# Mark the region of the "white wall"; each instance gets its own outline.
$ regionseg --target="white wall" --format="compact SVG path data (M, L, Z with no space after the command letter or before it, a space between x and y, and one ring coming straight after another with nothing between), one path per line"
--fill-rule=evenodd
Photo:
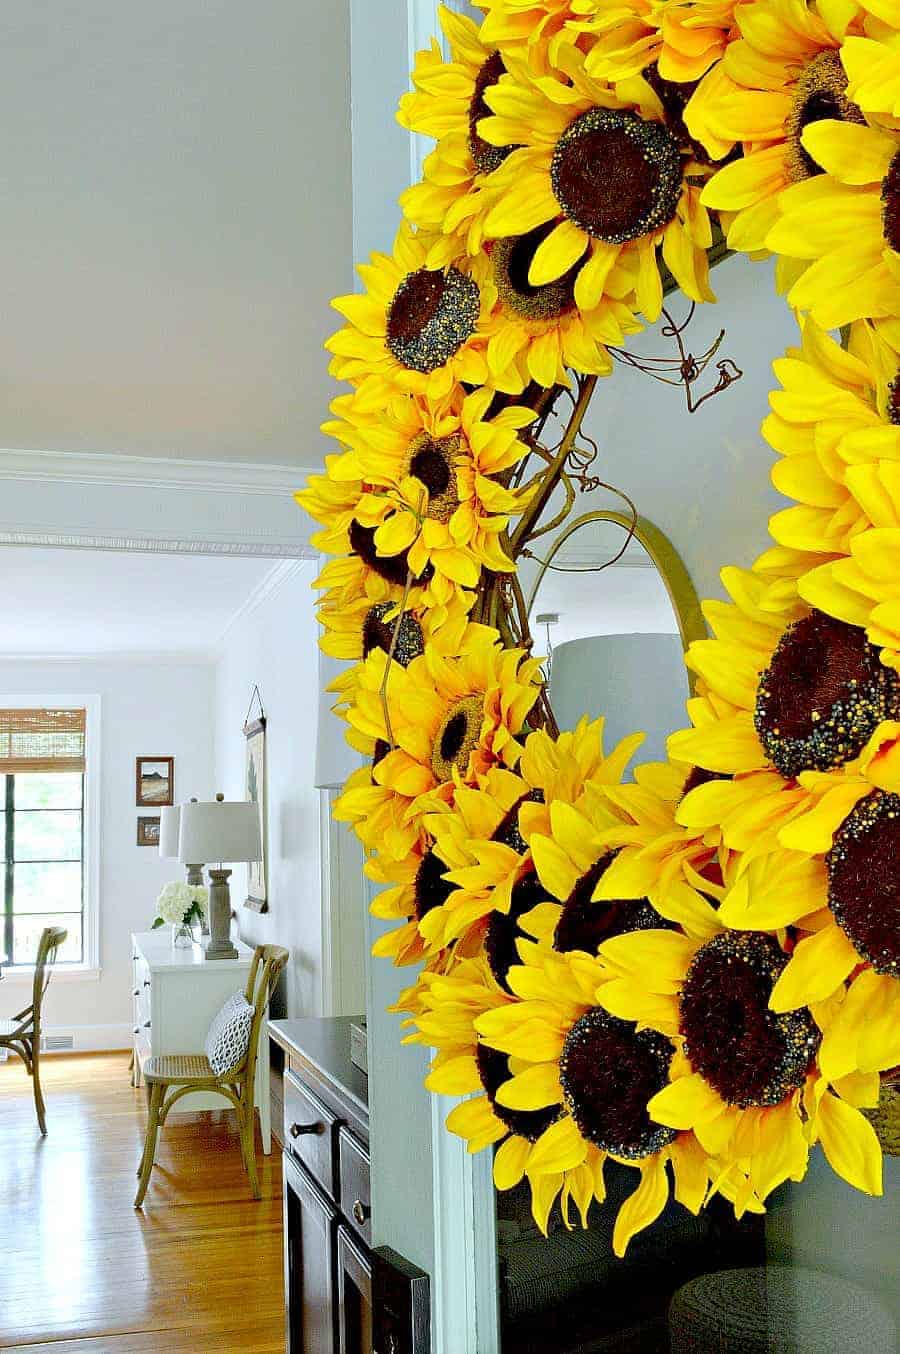
M0 122L17 130L2 141L0 178L16 190L5 194L3 287L4 331L0 425L4 446L298 463L309 446L324 448L318 429L332 388L319 347L336 322L327 302L350 285L349 37L347 0L111 0L5 0L0 55Z
M163 883L182 876L178 862L161 859L155 849L136 847L137 816L154 812L135 806L135 758L140 755L172 755L175 759L175 799L208 796L212 789L213 748L212 729L213 667L206 663L128 662L0 662L0 692L21 697L99 695L101 700L100 980L63 978L51 982L45 1006L45 1024L67 1030L74 1026L107 1027L93 1036L99 1047L127 1047L131 1039L130 931L148 929L155 915L155 900ZM7 1014L23 983L6 972L0 993L3 1014Z
M303 561L251 612L241 617L228 633L215 672L215 789L230 799L244 798L245 742L242 729L254 684L259 686L267 718L268 875L269 912L259 915L242 906L246 893L246 866L235 866L231 884L233 906L238 914L241 937L248 943L279 943L291 950L286 982L287 1013L293 1016L319 1014L322 1008L322 957L319 819L319 792L314 788L318 683L318 658L313 593L309 585L318 571L315 561Z

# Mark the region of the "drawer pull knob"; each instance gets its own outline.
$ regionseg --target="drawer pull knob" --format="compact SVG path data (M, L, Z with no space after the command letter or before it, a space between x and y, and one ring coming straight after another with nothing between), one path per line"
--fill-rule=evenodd
M151 1028L151 1022L152 1021L148 1020L144 1023L144 1028L147 1029Z
M320 1122L316 1122L309 1124L300 1124L295 1122L291 1126L289 1131L292 1138L296 1139L304 1135L320 1135L324 1133L326 1127Z
M149 978L144 980L144 987L147 988L151 986L151 981Z
M133 993L133 997L138 997L140 992L140 989L135 989Z
M365 1224L371 1215L371 1209L369 1205L365 1204L357 1198L352 1205L352 1215L355 1221L361 1226Z

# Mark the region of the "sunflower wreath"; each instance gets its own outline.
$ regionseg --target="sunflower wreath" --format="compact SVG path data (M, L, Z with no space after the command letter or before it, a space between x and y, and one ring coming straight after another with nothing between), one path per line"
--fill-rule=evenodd
M868 1116L900 1065L900 17L892 0L618 0L480 0L481 24L442 8L443 40L419 55L398 120L435 141L421 181L406 191L394 250L360 267L363 292L334 301L346 322L328 343L332 374L349 385L324 427L338 448L297 500L322 526L314 541L331 558L318 581L323 650L349 663L334 685L337 712L362 760L335 806L366 847L376 915L394 922L375 952L420 969L398 1002L410 1039L435 1049L428 1089L465 1097L447 1119L473 1152L494 1145L497 1188L530 1182L535 1219L544 1230L556 1201L571 1226L603 1199L607 1157L633 1168L637 1184L615 1222L615 1252L660 1214L670 1194L696 1213L715 1194L757 1213L777 1185L802 1179L818 1145L836 1173L869 1195L881 1193L881 1148ZM559 732L533 645L516 565L536 535L562 527L588 477L580 427L598 381L608 376L627 336L660 318L665 291L679 288L694 304L714 301L708 268L725 250L777 256L777 283L798 318L799 342L773 365L778 383L762 431L777 455L773 483L793 503L770 520L772 546L748 569L722 570L729 599L704 606L710 636L689 646L689 726L670 737L668 762L627 769L641 736L608 750L599 719ZM689 388L699 369L682 352L676 372ZM720 362L719 390L736 374Z

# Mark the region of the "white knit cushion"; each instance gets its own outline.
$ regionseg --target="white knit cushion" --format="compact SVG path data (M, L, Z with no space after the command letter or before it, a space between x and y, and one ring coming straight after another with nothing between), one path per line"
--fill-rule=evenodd
M236 993L228 999L211 1023L205 1045L205 1052L213 1072L217 1076L222 1074L240 1062L247 1053L254 1011L242 993Z

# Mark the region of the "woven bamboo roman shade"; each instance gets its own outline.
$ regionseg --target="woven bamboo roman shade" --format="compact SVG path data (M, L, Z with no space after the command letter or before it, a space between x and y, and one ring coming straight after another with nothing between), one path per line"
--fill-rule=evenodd
M85 772L86 712L84 708L59 709L0 709L0 774L28 772Z

